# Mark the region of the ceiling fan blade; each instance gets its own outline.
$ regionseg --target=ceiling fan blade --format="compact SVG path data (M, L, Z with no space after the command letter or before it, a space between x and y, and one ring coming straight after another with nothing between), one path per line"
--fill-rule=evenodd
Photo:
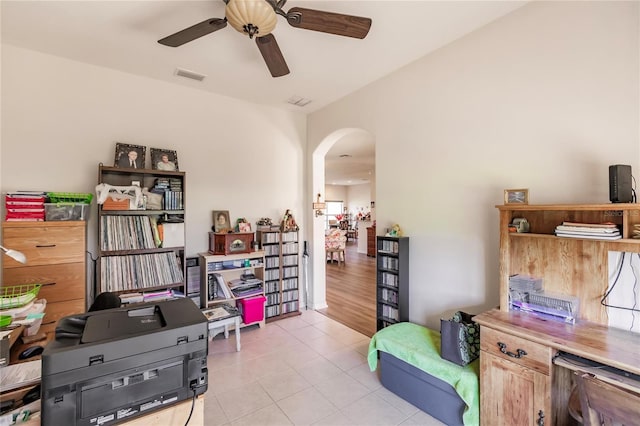
M172 47L177 47L201 37L226 27L227 23L226 19L215 18L211 18L168 36L158 41L161 44Z
M287 14L287 21L294 27L338 35L362 39L366 37L371 26L372 20L368 18L310 9L294 7L289 10Z
M268 34L268 35L256 38L256 43L272 76L277 77L283 76L289 74L290 72L281 51L273 34Z

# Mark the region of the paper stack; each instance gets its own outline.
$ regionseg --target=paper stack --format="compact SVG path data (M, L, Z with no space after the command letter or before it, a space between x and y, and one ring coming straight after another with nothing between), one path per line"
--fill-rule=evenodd
M6 221L45 221L45 209L44 204L46 200L46 193L34 191L17 191L7 193L5 197L6 211Z
M556 227L555 232L556 236L562 237L590 239L609 240L614 240L621 239L622 237L618 228L614 223L600 223L596 224L572 222L563 222L563 224Z
M229 287L235 297L246 297L254 295L258 295L264 293L262 288L263 282L259 279L255 278L251 278L247 279L240 278L229 281Z
M635 224L633 228L633 233L632 238L636 239L640 239L640 224Z

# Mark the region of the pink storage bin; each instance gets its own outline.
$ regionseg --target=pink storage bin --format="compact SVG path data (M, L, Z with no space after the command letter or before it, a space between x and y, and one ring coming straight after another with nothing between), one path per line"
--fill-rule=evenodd
M266 300L266 296L260 295L237 300L238 308L241 314L243 323L248 324L255 322L262 321L264 318L264 304Z

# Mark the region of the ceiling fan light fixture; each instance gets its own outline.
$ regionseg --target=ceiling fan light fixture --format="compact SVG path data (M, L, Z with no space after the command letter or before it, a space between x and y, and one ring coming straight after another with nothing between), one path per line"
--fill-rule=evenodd
M261 37L267 35L272 32L276 25L277 21L277 16L272 6L268 4L265 0L229 0L226 6L225 13L226 19L231 26L239 32L248 34L251 39L255 35Z

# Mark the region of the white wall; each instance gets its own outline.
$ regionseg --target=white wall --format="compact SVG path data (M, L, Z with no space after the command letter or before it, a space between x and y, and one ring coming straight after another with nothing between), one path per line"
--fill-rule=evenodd
M498 213L494 206L502 203L504 188L529 188L531 203L608 203L608 164L630 164L639 171L639 50L638 2L534 2L308 117L309 155L330 135L344 128L361 128L371 133L376 139L376 213L379 233L396 221L410 238L410 320L438 329L440 317L460 308L475 313L498 304Z
M343 201L346 203L348 200L347 190L347 186L341 185L331 185L327 184L329 185L325 185L325 192L323 195L325 201Z
M364 184L352 185L337 185L325 184L325 195L324 199L330 201L343 201L345 206L350 213L355 214L359 211L369 212L371 211L370 202L373 200L371 190L372 185L368 183Z
M371 189L372 185L368 183L364 184L354 185L347 186L348 202L348 211L354 215L354 219L357 213L361 211L365 213L373 211L370 204L374 199L371 193Z
M212 224L211 210L229 210L232 219L245 216L253 225L259 217L270 217L278 222L288 207L304 230L303 202L306 122L304 116L183 87L10 46L2 45L2 131L0 188L2 192L17 190L38 190L68 192L93 192L98 178L98 163L113 165L116 141L177 151L180 170L186 171L187 256L208 250L208 233ZM95 258L96 208L94 204L89 229L89 249Z

